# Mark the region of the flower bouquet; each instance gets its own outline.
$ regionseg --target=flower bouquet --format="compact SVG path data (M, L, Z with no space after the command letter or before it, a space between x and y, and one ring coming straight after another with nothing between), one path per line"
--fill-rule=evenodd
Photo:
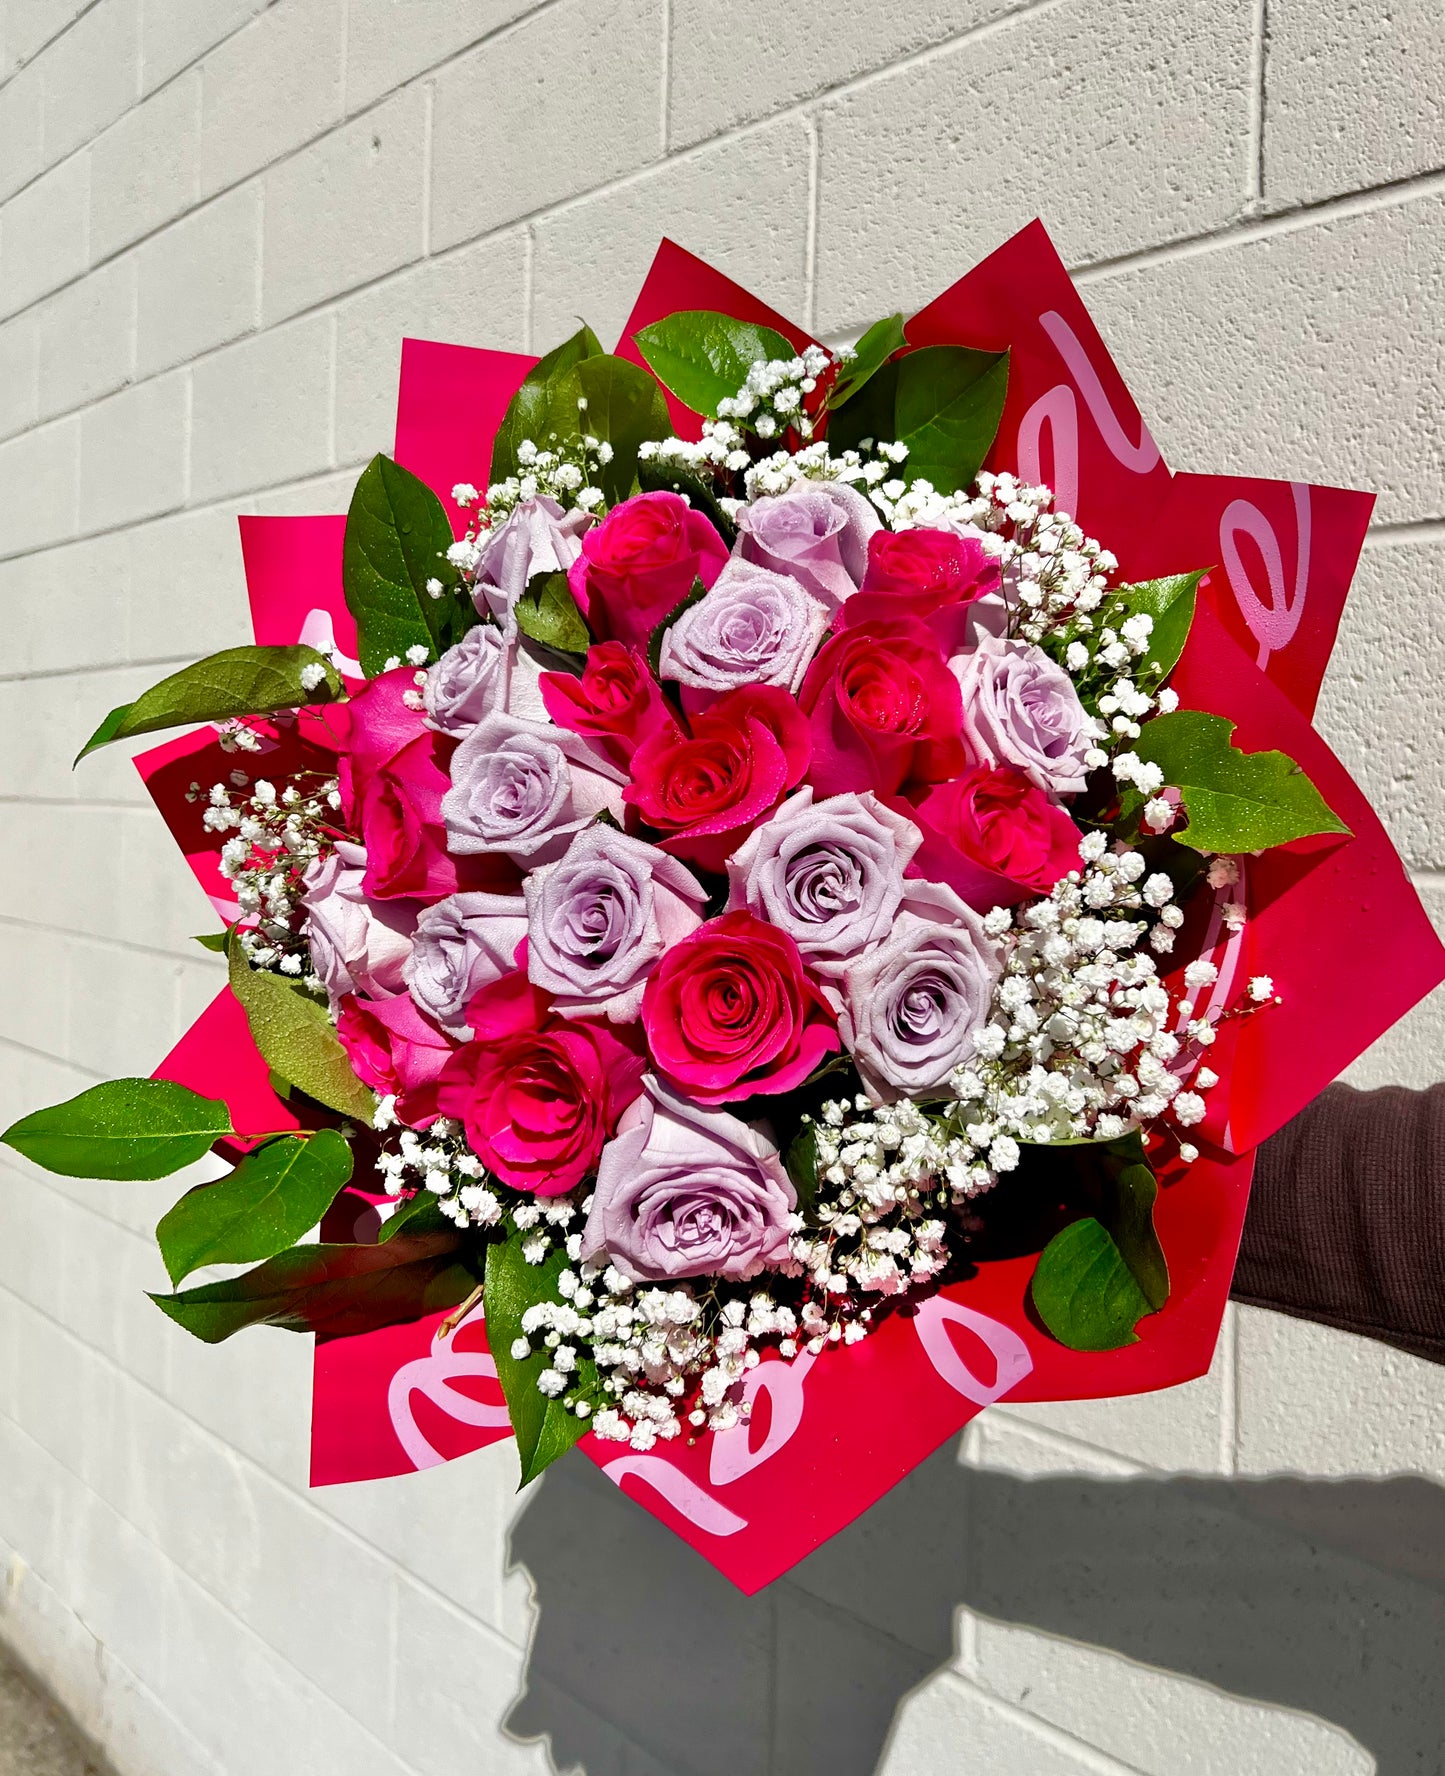
M176 1324L211 1342L260 1322L317 1333L312 1471L317 1484L408 1471L514 1434L524 1484L574 1444L748 1590L816 1547L990 1401L1113 1395L1172 1385L1207 1369L1229 1285L1255 1147L1442 976L1442 951L1376 818L1308 721L1372 501L1336 489L1169 474L1040 224L1033 224L910 320L895 314L833 353L667 242L613 355L585 328L542 358L405 342L395 451L365 469L346 518L241 520L257 642L182 670L106 718L84 750L174 725L205 724L139 757L139 769L225 928L197 940L225 955L229 985L152 1078L115 1081L22 1119L3 1138L42 1166L81 1177L158 1178L216 1151L231 1169L184 1194L156 1230L175 1292L155 1299Z

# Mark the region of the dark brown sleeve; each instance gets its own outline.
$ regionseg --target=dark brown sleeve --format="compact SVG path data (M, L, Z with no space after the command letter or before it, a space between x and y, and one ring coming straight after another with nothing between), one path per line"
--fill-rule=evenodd
M1259 1150L1233 1291L1235 1299L1362 1334L1434 1361L1445 1362L1445 1083L1420 1092L1394 1087L1365 1092L1334 1084Z

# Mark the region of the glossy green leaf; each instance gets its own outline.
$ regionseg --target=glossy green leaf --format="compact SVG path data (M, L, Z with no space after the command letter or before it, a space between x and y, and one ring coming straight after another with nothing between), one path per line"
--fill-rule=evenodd
M1168 1266L1154 1226L1153 1212L1159 1186L1151 1167L1143 1161L1137 1134L1129 1139L1141 1157L1126 1156L1126 1143L1111 1144L1107 1165L1109 1176L1100 1217L1114 1241L1152 1311L1157 1311L1168 1301L1170 1286Z
M246 1013L252 1037L266 1063L285 1080L320 1103L370 1128L376 1105L373 1092L356 1077L324 1007L301 986L279 974L252 969L234 930L228 948L230 988Z
M901 312L883 318L868 328L853 348L851 358L844 361L829 396L828 409L831 414L852 399L858 392L884 365L893 354L905 346L904 316Z
M182 1086L163 1080L128 1078L99 1084L69 1100L22 1117L0 1136L0 1140L50 1172L82 1178L146 1180L167 1176L204 1156L216 1140L234 1132L226 1103L206 1098Z
M889 362L866 382L858 396L829 418L828 441L835 453L861 445L864 440L903 442L910 452L898 473L907 482L925 478L941 493L965 488L973 481L991 448L1001 418L1008 385L1009 355L949 345L925 347Z
M514 1341L524 1336L521 1324L524 1312L539 1300L561 1300L557 1279L570 1262L564 1250L556 1247L544 1262L533 1266L522 1256L520 1235L514 1234L487 1247L484 1295L488 1340L518 1444L522 1487L581 1438L589 1424L565 1406L563 1396L547 1397L540 1393L535 1382L550 1360L538 1337L532 1354L519 1360L511 1355ZM584 1356L579 1362L573 1387L589 1395L596 1391L596 1364Z
M1159 765L1165 786L1177 788L1188 816L1187 827L1170 835L1178 842L1204 853L1250 853L1316 834L1349 833L1302 769L1288 756L1275 750L1246 754L1230 745L1234 724L1223 717L1181 709L1146 722L1133 749L1141 759ZM1126 799L1126 808L1138 805L1137 792Z
M227 1176L189 1191L161 1220L155 1233L173 1285L198 1268L213 1263L243 1263L266 1259L288 1249L318 1224L353 1170L350 1146L336 1131L324 1128L309 1136L280 1136L245 1156Z
M716 418L719 401L735 397L742 388L755 361L791 359L797 355L791 343L775 330L713 311L680 311L642 328L633 336L640 352L660 382L686 406L705 417Z
M818 1181L817 1125L810 1121L802 1124L786 1151L784 1158L785 1168L797 1194L799 1212L806 1212L816 1196Z
M519 474L517 447L525 438L539 444L546 443L549 429L554 426L552 386L585 358L605 355L598 339L585 322L577 333L542 357L528 374L507 409L494 441L488 480L494 482ZM564 435L577 435L575 412Z
M567 574L561 571L534 575L514 606L517 624L522 633L554 652L585 655L591 643L589 631L570 589Z
M456 1226L441 1210L436 1196L423 1188L394 1211L382 1224L378 1237L379 1243L387 1243L399 1236L414 1237L419 1235L443 1233Z
M242 715L262 715L335 700L344 692L339 675L326 657L305 644L282 646L247 646L224 650L165 678L134 701L111 711L76 757L75 764L105 744L175 726L229 720ZM309 690L300 676L309 668L319 668L325 676Z
M688 593L653 630L649 638L647 653L648 664L655 678L660 676L662 647L667 632L686 611L705 597L708 589L700 577L696 577Z
M222 954L226 953L229 936L228 930L216 933L197 934L191 939L206 950Z
M634 363L613 355L582 359L561 385L563 403L574 388L588 403L584 412L573 403L582 430L611 445L612 459L598 470L598 480L609 508L638 492L639 449L642 443L671 436L672 427L664 397L655 380Z
M1098 619L1117 628L1117 622L1136 614L1148 614L1155 624L1149 638L1149 649L1135 669L1135 683L1151 691L1164 682L1182 654L1193 621L1198 586L1207 569L1121 586L1109 598L1107 612ZM1116 601L1121 608L1116 621L1114 613Z
M169 1295L155 1294L151 1297L169 1318L206 1343L218 1343L250 1325L269 1324L293 1331L348 1336L414 1320L454 1307L467 1299L477 1285L475 1271L467 1261L461 1235L454 1232L375 1245L298 1245L235 1278Z
M425 483L385 455L377 455L361 474L347 515L342 564L346 603L357 623L360 664L369 677L381 672L389 658L404 660L410 647L423 646L435 657L460 638L477 620L470 600L458 592L459 575L445 557L453 541L451 525L438 497ZM429 580L440 581L443 591L435 598L425 589Z
M1136 1323L1151 1310L1149 1301L1125 1261L1116 1242L1098 1220L1090 1217L1070 1223L1050 1241L1040 1256L1030 1287L1035 1309L1053 1336L1071 1349L1086 1351L1112 1350L1137 1342Z

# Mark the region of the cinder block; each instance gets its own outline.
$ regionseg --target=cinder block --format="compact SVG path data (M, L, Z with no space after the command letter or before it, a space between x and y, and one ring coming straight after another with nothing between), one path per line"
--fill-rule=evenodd
M121 258L88 274L44 302L36 311L39 346L39 411L46 418L100 399L120 389L132 376L136 306L136 266L132 258Z
M1125 1477L1146 1471L1139 1465L1086 1443L1056 1435L1052 1431L1032 1423L1018 1421L991 1407L970 1422L964 1433L958 1452L961 1465L1028 1478L1061 1473L1087 1473L1105 1477Z
M108 529L174 509L185 503L186 489L190 371L182 369L137 385L85 410L81 418L81 474L80 525L86 531Z
M65 30L75 18L87 10L88 0L8 0L4 17L5 68L31 59Z
M533 9L536 0L352 0L348 24L346 88L348 110L354 111Z
M93 174L91 250L96 260L103 259L183 213L196 199L201 89L200 72L191 72L160 89L127 113L94 144L90 152Z
M89 156L81 152L45 173L0 208L0 313L11 314L79 275L87 266L90 193Z
M1161 9L1145 0L1084 0L1083 5L1029 10L998 30L869 83L821 109L817 321L825 334L846 333L898 308L924 302L1040 211L1069 263L1111 256L1215 227L1239 213L1244 180L1249 100L1250 0L1208 0Z
M139 0L101 0L82 14L65 34L46 51L41 63L44 79L43 154L49 165L91 140L135 102L138 95L139 38Z
M813 0L782 8L751 0L723 11L703 0L676 0L672 12L668 141L674 147L697 142L883 68L901 57L970 30L1013 9L1010 0L933 0L929 5L850 12Z
M12 75L0 89L0 202L11 196L38 175L46 164L42 149L43 107L43 68L36 62Z
M327 469L332 461L330 413L334 323L331 315L319 315L285 325L225 349L195 366L192 427L191 496L197 502L284 482Z
M238 501L167 517L127 532L133 591L124 601L127 617L126 656L137 660L194 659L230 646L246 645L252 638L237 517ZM154 682L164 672L148 670L146 683Z
M144 377L196 357L252 331L258 323L258 267L261 244L262 192L253 182L189 214L143 244L135 254L139 284L138 323L135 349L137 374Z
M660 155L662 0L564 0L444 70L436 81L432 168L433 247L445 247L490 231L649 163ZM522 116L546 119L546 152L518 121Z
M278 0L208 54L202 66L203 84L200 169L202 194L217 192L289 153L339 119L342 109L342 82L345 35L345 0Z
M1378 490L1377 522L1436 518L1445 508L1445 461L1435 392L1445 378L1445 268L1436 247L1445 219L1445 199L1433 196L1231 243L1212 250L1089 279L1084 294L1168 460L1175 469L1285 477Z
M1281 0L1270 7L1264 185L1267 205L1285 207L1438 169L1445 158L1445 107L1440 100L1445 78L1445 36L1434 0L1392 0L1392 4L1351 4L1349 0Z
M344 515L348 509L356 484L365 465L365 461L356 461L334 473L306 478L283 487L261 490L249 503L259 515L273 516Z
M268 325L419 258L424 249L426 93L416 86L273 168L265 178L265 241L263 259L263 320Z
M364 462L377 452L393 450L401 341L410 337L520 351L525 335L525 244L521 234L513 232L429 261L346 300L337 312L336 449L339 460Z
M269 4L272 0L209 0L201 7L188 0L143 0L141 27L142 82L145 93L153 91L233 32Z
M6 1021L7 1037L62 1060L69 1053L70 975L71 957L65 946L47 943L32 925L7 918L0 921L0 971L12 1009Z
M26 433L0 446L0 549L7 557L45 548L75 535L77 529L80 474L80 422L73 415Z
M37 311L31 308L0 325L0 439L11 436L34 424L38 416L39 357Z
M666 234L750 288L776 309L801 321L805 319L809 144L805 122L792 118L667 163L617 188L566 207L535 224L533 348L545 351L575 330L579 310L610 347L622 328L659 241Z
M1136 1769L1105 1757L1041 1721L1000 1701L953 1673L942 1673L902 1702L877 1776L921 1776L922 1772L947 1768L956 1748L967 1747L968 1766L980 1771L1027 1772L1027 1776L1138 1776Z

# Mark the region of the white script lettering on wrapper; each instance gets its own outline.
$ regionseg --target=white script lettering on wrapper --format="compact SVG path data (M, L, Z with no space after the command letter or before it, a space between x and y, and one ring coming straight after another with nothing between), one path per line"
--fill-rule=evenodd
M1051 309L1039 317L1039 323L1059 353L1074 384L1059 383L1039 397L1025 413L1017 431L1018 474L1026 482L1047 484L1053 489L1056 509L1073 515L1078 507L1080 458L1076 389L1082 397L1109 451L1124 468L1144 476L1161 461L1158 447L1141 418L1139 442L1135 443L1127 436L1082 342L1064 317ZM1053 467L1047 475L1043 472L1042 433L1048 427Z
M930 1364L943 1381L976 1406L986 1406L1003 1397L1032 1371L1033 1362L1024 1339L1009 1326L939 1295L922 1302L911 1321ZM804 1382L816 1359L806 1351L790 1362L769 1361L750 1371L743 1384L744 1397L751 1403L761 1391L768 1394L772 1420L758 1449L750 1448L750 1427L745 1423L713 1437L709 1466L710 1487L729 1485L773 1458L792 1438L802 1421L805 1403ZM694 1526L713 1536L731 1535L746 1527L748 1522L660 1455L628 1454L608 1463L601 1471L618 1485L628 1476L645 1481ZM970 1368L948 1334L949 1324L961 1325L985 1343L996 1361L996 1377L987 1383Z
M412 1394L419 1391L453 1421L480 1429L510 1429L510 1422L505 1405L480 1402L451 1385L454 1376L497 1380L496 1363L486 1351L458 1351L453 1348L454 1338L470 1320L481 1317L480 1307L465 1317L447 1337L435 1342L426 1356L405 1363L393 1374L388 1390L388 1412L398 1441L417 1471L440 1465L447 1459L433 1447L417 1425L412 1406Z
M1296 565L1292 595L1286 584L1283 549L1276 528L1258 506L1245 499L1234 499L1226 508L1220 520L1220 550L1227 578L1242 615L1259 646L1257 665L1263 670L1270 656L1287 646L1299 625L1307 595L1311 547L1312 518L1309 486L1291 483L1296 524ZM1263 561L1268 593L1267 604L1258 594L1240 552L1239 539L1246 536L1255 544Z

